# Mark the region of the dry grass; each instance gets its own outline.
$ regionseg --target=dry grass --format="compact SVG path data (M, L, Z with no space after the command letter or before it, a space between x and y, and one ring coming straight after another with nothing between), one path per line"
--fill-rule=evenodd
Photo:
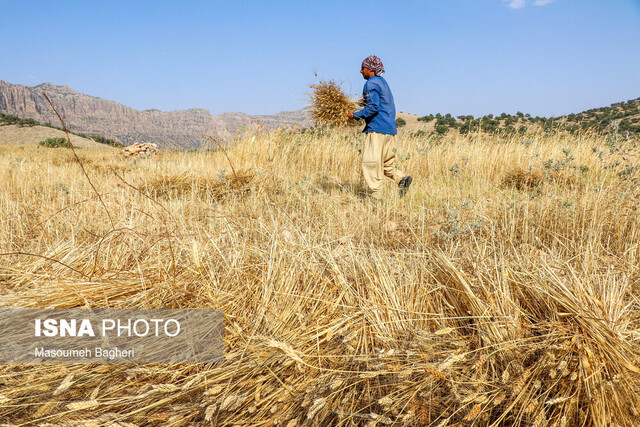
M310 86L312 91L309 95L312 109L311 114L312 119L319 125L334 127L345 127L354 121L346 116L347 111L354 111L357 109L356 104L353 99L345 94L337 83L332 80L328 81L321 81Z
M76 164L61 160L66 154L48 150L0 150L0 305L28 307L222 307L225 315L225 362L215 365L5 365L0 368L0 421L9 423L127 425L438 425L635 426L640 422L640 336L638 294L640 255L637 142L616 142L607 137L587 136L572 138L539 135L509 139L473 135L454 139L401 138L398 152L403 168L414 176L414 185L403 200L389 182L386 201L373 205L360 195L359 136L356 131L291 133L282 131L244 135L227 152L237 174L222 153L165 152L160 159L125 160L116 175L101 165L113 162L101 151L81 150L87 171L102 199L102 204Z

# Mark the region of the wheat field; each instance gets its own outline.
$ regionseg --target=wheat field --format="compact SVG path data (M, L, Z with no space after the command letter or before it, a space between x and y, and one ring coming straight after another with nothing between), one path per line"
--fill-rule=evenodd
M369 201L360 171L361 136L356 130L254 131L238 136L225 151L164 152L157 158L124 159L113 149L76 149L82 169L70 149L0 147L0 306L46 308L92 307L221 308L224 312L225 362L211 365L42 364L0 366L0 422L11 425L212 425L635 426L640 423L640 305L639 141L615 135L530 134L508 137L482 135L452 136L400 135L397 154L401 168L414 177L414 184L403 199L388 180L384 202Z

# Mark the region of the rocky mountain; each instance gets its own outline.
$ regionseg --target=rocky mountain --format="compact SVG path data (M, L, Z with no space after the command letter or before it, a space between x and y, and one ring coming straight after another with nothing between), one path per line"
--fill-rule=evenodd
M282 112L271 116L252 116L240 113L226 113L213 116L208 110L197 108L180 111L163 112L155 109L140 111L115 102L77 92L69 87L47 83L36 86L15 85L0 80L0 112L24 118L32 118L41 123L50 123L56 126L60 126L59 120L42 93L47 94L71 131L89 135L99 135L117 140L124 144L153 142L164 148L198 148L208 139L201 134L206 133L223 140L227 139L238 130L261 124L268 128L283 126L297 127L310 125L308 110Z

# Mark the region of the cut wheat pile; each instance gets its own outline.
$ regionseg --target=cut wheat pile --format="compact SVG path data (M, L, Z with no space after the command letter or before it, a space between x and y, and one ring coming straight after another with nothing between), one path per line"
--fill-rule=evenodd
M114 158L87 149L80 153L101 201L67 153L0 149L0 306L75 307L223 308L225 317L225 362L214 365L4 365L0 367L0 419L1 423L55 425L224 425L637 426L640 422L640 308L638 302L640 239L637 143L589 135L571 139L531 134L526 141L477 135L448 140L403 136L397 154L418 178L407 197L399 200L390 186L387 201L373 205L361 197L357 130L330 133L313 131L301 133L282 131L240 137L227 152L238 174L231 173L223 153L166 153L160 161L142 158L115 173L101 164Z
M311 113L311 117L317 124L332 127L345 127L354 121L347 117L347 111L356 111L356 104L350 97L345 94L337 83L332 80L328 81L321 81L310 86L312 90L310 98L312 108Z

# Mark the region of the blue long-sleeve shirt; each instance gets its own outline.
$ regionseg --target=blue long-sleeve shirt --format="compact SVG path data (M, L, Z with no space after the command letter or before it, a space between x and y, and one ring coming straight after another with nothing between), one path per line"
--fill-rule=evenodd
M359 119L365 119L366 125L363 131L364 133L375 132L390 135L397 135L397 129L395 119L396 111L393 96L389 87L385 79L379 76L371 76L366 82L363 89L363 98L366 106L361 110L354 113L354 118Z

